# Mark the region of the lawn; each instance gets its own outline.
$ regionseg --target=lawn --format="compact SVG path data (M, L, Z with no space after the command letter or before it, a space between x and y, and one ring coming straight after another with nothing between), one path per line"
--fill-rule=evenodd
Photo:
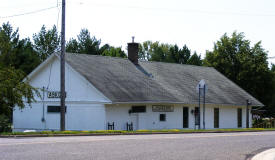
M140 134L149 134L178 133L183 133L181 134L188 133L206 133L235 132L243 132L264 131L275 131L275 128L241 128L239 129L207 129L203 130L203 129L198 130L190 129L172 129L152 130L138 130L134 131L116 130L106 130L86 131L50 131L30 132L8 132L0 133L0 136L4 137L7 136L47 136L76 135L119 135Z

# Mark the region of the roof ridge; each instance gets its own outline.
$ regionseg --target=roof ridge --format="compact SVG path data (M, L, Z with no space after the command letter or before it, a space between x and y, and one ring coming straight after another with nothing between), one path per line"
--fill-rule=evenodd
M66 52L66 54L79 55L83 55L96 57L109 58L120 59L124 60L128 60L128 58L116 57L109 56L97 55L82 53L78 53Z
M140 62L151 63L160 63L167 64L178 65L182 65L192 67L208 68L215 68L213 67L206 66L202 66L187 64L183 64L168 62L151 61L143 60L139 59ZM114 59L118 59L130 61L129 60L128 58L116 57L109 56L97 55L88 54L82 53L78 53L66 52L66 54L80 55L84 55L96 57L107 58Z
M187 64L183 64L177 63L167 62L153 61L139 60L139 61L147 63L159 63L168 64L177 65L181 65L193 67L208 68L215 68L213 67L206 66L202 66Z

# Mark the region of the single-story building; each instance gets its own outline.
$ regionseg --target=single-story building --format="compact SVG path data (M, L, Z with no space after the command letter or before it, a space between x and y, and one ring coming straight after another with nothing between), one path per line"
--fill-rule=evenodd
M178 129L187 128L192 129L202 127L203 121L202 105L198 106L198 94L196 91L196 87L200 80L204 79L208 87L207 93L205 95L205 128L209 129L216 128L246 128L246 111L247 99L251 102L248 113L249 117L249 125L251 128L251 106L262 106L264 105L212 67L207 67L169 63L145 61L138 60L138 43L128 43L128 58L118 58L103 56L82 54L66 53L65 67L66 93L66 130L105 130L110 129L121 130L132 129L136 130L141 129ZM60 59L59 54L53 54L24 79L33 86L41 89L41 98L36 97L36 102L26 106L23 110L15 109L13 113L13 121L14 131L20 131L29 129L40 130L60 130Z

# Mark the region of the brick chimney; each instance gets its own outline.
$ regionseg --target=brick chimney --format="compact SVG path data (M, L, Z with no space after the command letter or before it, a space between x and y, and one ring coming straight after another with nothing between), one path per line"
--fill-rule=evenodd
M132 37L132 42L130 43L128 43L128 59L133 63L136 65L138 64L138 56L139 44L134 42L134 37Z

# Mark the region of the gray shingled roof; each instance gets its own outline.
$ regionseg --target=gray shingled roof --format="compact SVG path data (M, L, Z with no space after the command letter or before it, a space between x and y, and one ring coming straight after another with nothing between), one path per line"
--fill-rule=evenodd
M195 88L201 79L205 80L208 86L208 91L206 95L206 103L211 104L242 105L246 105L246 98L251 101L253 106L263 106L263 104L232 82L212 67L205 67L158 62L139 61L139 66L135 65L127 59L83 54L78 54L66 53L66 62L82 75L93 85L114 103L147 103L175 103L196 104L198 101L198 95Z

